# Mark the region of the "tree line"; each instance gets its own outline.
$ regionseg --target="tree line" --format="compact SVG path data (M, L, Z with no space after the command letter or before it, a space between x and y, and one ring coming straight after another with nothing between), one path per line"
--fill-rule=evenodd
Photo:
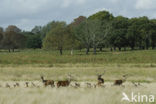
M156 45L156 19L149 19L149 18L145 16L141 17L129 18L121 16L114 16L110 13L107 11L100 11L88 17L82 16L78 16L80 17L76 18L69 24L63 21L53 21L44 26L36 26L30 31L22 31L17 27L12 25L8 26L4 31L3 28L0 28L0 48L3 49L7 49L10 51L14 51L14 49L25 48L34 48L32 49L41 48L47 50L59 50L61 55L63 54L63 50L66 49L70 49L72 54L73 49L78 49L80 50L86 48L86 53L87 55L90 50L90 48L93 48L93 52L95 55L98 47L101 52L104 47L110 48L111 51L115 51L117 48L119 51L124 50L126 51L127 48L131 48L131 50L139 49L142 50L146 49L148 50L150 48L155 49Z

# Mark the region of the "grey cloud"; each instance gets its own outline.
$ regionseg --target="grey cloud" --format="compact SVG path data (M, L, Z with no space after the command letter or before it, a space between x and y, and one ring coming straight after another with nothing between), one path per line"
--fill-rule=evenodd
M32 29L35 25L42 25L42 26L53 20L58 20L65 21L69 24L72 20L80 15L88 16L101 10L106 10L110 11L113 15L118 16L116 15L121 15L129 17L144 16L142 15L148 16L152 18L156 17L156 14L154 13L155 7L154 5L156 4L155 0L97 0L56 0L7 0L0 0L0 8L1 6L0 13L0 26L6 27L11 24L17 25L19 27L23 29L28 30Z

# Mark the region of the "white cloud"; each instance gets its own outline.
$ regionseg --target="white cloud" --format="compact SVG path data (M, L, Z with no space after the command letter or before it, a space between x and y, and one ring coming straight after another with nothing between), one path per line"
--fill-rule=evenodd
M156 0L137 0L136 5L136 9L141 10L147 10L156 9L156 5L155 7L156 3Z

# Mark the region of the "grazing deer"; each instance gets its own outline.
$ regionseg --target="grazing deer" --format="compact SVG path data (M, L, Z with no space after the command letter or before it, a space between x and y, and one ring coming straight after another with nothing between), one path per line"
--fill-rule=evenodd
M59 81L58 80L57 85L58 89L60 87L68 87L70 85L71 79L71 75L67 75L69 76L69 79L64 81Z
M54 81L52 80L44 80L44 78L45 77L41 76L42 81L44 84L46 88L48 85L51 85L51 87L54 87Z
M117 80L115 80L114 85L119 85L119 86L123 84L126 80L128 75L123 75L123 79Z
M97 76L99 77L97 78L98 82L97 85L100 86L102 85L100 84L104 84L104 79L101 77L105 74L105 70L103 74L98 74Z

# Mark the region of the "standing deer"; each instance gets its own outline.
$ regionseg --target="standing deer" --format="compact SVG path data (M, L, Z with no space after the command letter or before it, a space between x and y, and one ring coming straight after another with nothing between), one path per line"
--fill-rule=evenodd
M60 87L66 87L70 85L71 79L71 75L67 75L69 76L69 79L64 81L59 81L58 80L57 85L58 89Z
M26 87L29 87L29 82L25 82Z
M98 74L97 76L99 77L97 78L98 82L97 85L100 86L102 85L100 84L104 84L104 79L101 77L105 74L105 70L103 74Z
M128 75L123 75L123 79L117 80L115 80L114 85L119 85L119 86L123 84L126 80Z
M52 85L50 86L52 87L56 86L54 85L54 81L52 80L44 80L44 78L45 77L41 76L42 81L44 84L46 88L48 85Z

